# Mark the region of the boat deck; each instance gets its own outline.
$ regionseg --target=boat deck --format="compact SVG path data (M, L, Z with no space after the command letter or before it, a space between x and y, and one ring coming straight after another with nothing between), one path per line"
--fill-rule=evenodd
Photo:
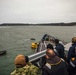
M66 51L68 51L72 44L71 42L65 45L64 46Z

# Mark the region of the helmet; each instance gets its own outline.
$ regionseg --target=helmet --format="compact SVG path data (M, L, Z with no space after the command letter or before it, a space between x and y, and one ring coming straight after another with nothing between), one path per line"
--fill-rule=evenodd
M76 37L73 37L72 39L72 43L76 43Z
M25 65L26 64L25 57L24 55L20 54L17 56L16 57L14 61L14 64L17 65Z

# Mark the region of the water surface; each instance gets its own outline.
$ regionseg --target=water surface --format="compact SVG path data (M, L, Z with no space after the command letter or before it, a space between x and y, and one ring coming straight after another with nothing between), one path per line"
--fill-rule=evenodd
M76 36L76 26L4 26L2 27L1 25L0 30L0 50L7 50L7 55L1 56L0 57L0 75L10 75L10 72L14 69L14 65L13 63L16 56L16 55L20 54L29 55L34 53L34 50L31 50L31 43L34 42L39 42L39 41L42 37L43 35L47 33L48 34L58 38L66 42L70 42L72 37L75 36ZM30 40L30 38L35 38L36 40L32 41L34 40Z

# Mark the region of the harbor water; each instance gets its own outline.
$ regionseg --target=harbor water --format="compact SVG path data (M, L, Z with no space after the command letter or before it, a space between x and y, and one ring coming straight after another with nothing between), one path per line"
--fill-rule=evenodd
M6 50L7 52L7 54L5 55L0 56L0 75L10 75L10 74L14 69L15 68L14 65L14 61L15 57L19 54L23 54L28 56L29 55L33 54L34 52L35 51L31 49L31 43L34 42L39 42L39 41L42 37L44 34L48 34L52 36L56 37L64 41L65 42L71 42L71 38L75 36L76 36L76 26L0 26L0 51L2 50ZM35 38L35 40L30 40L30 38Z

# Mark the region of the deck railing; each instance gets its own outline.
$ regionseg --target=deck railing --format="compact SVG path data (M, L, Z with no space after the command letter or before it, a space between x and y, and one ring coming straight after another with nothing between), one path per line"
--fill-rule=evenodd
M29 61L32 62L43 57L44 55L45 57L46 51L47 50L42 50L44 51L38 52L29 56L27 57L29 57ZM66 50L69 46L70 47L71 44L68 45L67 43L65 46L64 44L66 56L67 56L67 54L68 50Z

